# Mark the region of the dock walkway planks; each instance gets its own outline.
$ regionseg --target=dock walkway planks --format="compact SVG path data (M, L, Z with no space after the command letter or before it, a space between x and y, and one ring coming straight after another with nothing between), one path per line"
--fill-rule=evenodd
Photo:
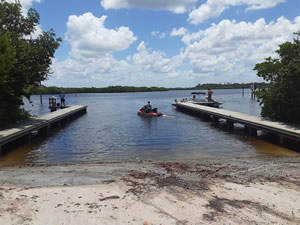
M57 111L49 113L36 117L30 119L19 123L12 126L6 129L0 130L0 154L2 146L15 140L30 134L34 131L39 131L39 130L44 128L48 128L53 124L69 118L72 116L86 111L87 106L85 105L73 105Z
M187 103L181 103L173 104L177 107L188 110L201 113L212 116L218 119L220 118L224 119L229 122L234 123L238 123L254 129L266 131L272 133L296 140L296 141L300 141L300 128L292 126L279 122L272 121L264 119L262 117L245 114L217 108L210 107L198 105L191 103L185 102Z

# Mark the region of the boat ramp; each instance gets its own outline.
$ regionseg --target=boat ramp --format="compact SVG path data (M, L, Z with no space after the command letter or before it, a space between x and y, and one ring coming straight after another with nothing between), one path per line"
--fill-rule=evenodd
M66 123L74 119L83 114L87 111L87 105L73 105L62 109L36 117L30 119L16 124L0 131L0 154L1 154L20 143L25 143L30 141L33 135L40 135L48 132L50 128L56 127L63 123Z
M218 124L220 120L225 120L228 128L232 130L234 129L234 124L240 124L244 126L244 131L252 136L256 136L258 130L260 130L272 134L277 137L279 144L283 144L286 139L296 140L294 141L300 142L300 128L298 127L290 126L284 123L267 120L260 117L227 110L194 104L188 102L182 103L178 103L172 104L179 110L195 116L212 120L216 124Z

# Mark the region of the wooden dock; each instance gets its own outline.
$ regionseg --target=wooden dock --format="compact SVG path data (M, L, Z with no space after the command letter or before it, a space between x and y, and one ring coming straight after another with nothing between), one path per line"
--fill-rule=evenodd
M214 123L218 123L220 119L226 120L227 125L229 129L234 129L234 125L235 123L239 124L244 125L245 132L253 136L257 136L257 130L262 130L262 131L276 135L280 144L282 144L286 138L294 140L298 142L300 141L300 128L298 127L290 126L286 124L279 122L272 121L264 119L261 117L240 113L222 109L198 105L191 103L187 102L185 103L181 103L173 104L177 109L199 117L207 118L211 119Z
M85 113L86 113L87 107L86 105L75 105L73 106L69 106L63 109L36 117L30 119L19 123L0 131L0 154L2 154L7 146L15 142L19 141L23 142L30 141L32 134L40 134L47 133L50 128L55 127L63 123L68 122L72 119L77 117Z

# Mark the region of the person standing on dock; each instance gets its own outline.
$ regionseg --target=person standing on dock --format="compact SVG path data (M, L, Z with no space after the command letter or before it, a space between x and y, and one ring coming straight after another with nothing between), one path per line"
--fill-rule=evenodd
M61 108L64 108L65 106L65 96L64 92L61 92L59 95L61 102Z
M207 93L208 97L208 102L212 101L212 96L213 92L209 89L208 90L208 95Z

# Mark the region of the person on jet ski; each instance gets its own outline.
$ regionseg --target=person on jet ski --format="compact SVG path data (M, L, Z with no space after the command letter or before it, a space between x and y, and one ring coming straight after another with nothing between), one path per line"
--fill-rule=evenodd
M145 107L145 112L148 113L152 111L152 106L149 100L147 104L148 105L143 106Z

